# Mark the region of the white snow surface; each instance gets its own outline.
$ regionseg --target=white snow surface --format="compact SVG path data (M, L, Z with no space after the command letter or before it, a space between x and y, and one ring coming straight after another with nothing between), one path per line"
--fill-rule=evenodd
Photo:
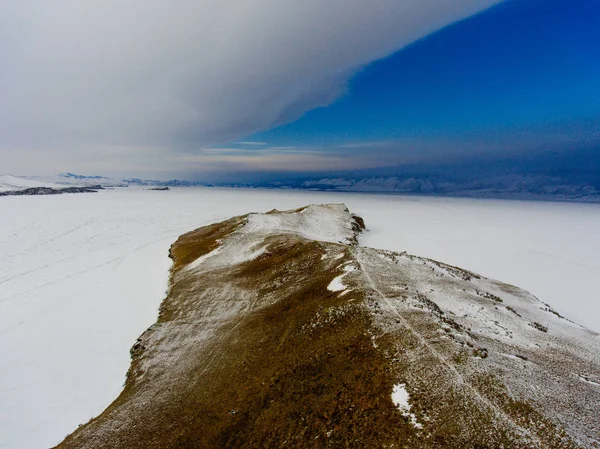
M7 191L12 191L21 190L29 188L40 187L62 188L67 187L53 182L42 180L36 180L19 177L8 174L3 174L5 175L0 175L0 192Z
M552 306L556 311L592 329L600 331L600 205L441 198L314 192L186 188L155 192L131 187L83 195L0 197L0 449L51 447L78 426L101 412L120 393L129 363L129 349L139 335L156 320L158 307L165 294L170 264L167 250L179 235L208 223L251 212L293 209L310 204L345 203L352 212L363 217L369 230L359 238L362 245L412 253L449 263L524 288Z

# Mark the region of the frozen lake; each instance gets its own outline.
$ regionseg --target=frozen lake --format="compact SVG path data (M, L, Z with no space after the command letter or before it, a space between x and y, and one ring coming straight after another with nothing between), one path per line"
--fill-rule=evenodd
M166 193L128 188L89 194L0 198L0 448L43 448L57 443L76 427L102 411L119 394L129 362L129 349L139 335L156 320L157 310L165 292L169 267L168 248L180 234L214 221L249 212L296 208L311 203L344 202L353 212L364 217L369 231L360 238L363 245L413 253L449 263L525 288L569 318L600 332L600 205L350 194L317 192L197 189L174 189Z

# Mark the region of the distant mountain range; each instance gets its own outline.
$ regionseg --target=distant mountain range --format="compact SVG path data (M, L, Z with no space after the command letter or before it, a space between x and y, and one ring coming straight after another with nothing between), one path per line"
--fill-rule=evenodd
M332 177L286 182L253 183L246 186L252 187L273 188L289 188L332 191L420 194L496 198L544 198L560 200L572 200L596 202L600 200L600 188L590 183L576 183L557 176L535 175L507 175L484 179L466 180L454 180L441 177L403 177L399 176L381 177Z
M145 180L137 178L125 179L119 179L100 176L87 176L70 173L63 173L53 176L26 176L0 175L0 192L15 191L19 191L31 188L39 188L43 187L48 188L59 189L67 187L91 187L100 186L104 188L126 187L133 186L162 187L207 187L214 186L211 184L191 181L171 180L167 181L149 180Z
M19 177L11 175L0 175L0 196L49 195L72 193L94 193L104 188L98 183L87 183L75 185L41 180L35 178ZM95 177L98 179L102 179L102 177ZM86 177L91 179L94 177Z
M312 190L325 191L416 194L492 198L539 199L571 201L600 202L600 182L594 176L555 172L551 173L509 174L493 173L483 176L471 176L447 172L422 173L417 170L381 175L372 174L367 171L330 176L307 176L290 180L281 180L209 183L176 179L165 181L134 178L118 179L95 175L87 176L71 173L64 173L53 176L24 176L0 175L0 192L15 191L41 187L55 188L100 186L107 188L138 186L143 187L217 187Z
M151 180L136 178L132 178L120 179L101 176L87 176L71 173L62 173L58 175L46 177L25 177L28 179L43 182L49 182L57 184L64 184L85 186L88 185L100 185L104 187L125 187L134 186L167 187L200 187L211 186L213 185L201 182L180 180L171 180L167 181Z

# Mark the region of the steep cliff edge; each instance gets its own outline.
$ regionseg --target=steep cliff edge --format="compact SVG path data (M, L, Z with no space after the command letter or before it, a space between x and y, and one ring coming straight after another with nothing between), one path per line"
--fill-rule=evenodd
M342 205L321 205L291 211L244 215L182 235L171 248L172 268L169 294L162 304L158 321L132 346L132 362L123 393L103 413L68 436L58 448L287 447L530 448L600 447L600 423L596 412L600 404L600 336L567 320L523 290L433 260L357 246L357 236L365 224Z

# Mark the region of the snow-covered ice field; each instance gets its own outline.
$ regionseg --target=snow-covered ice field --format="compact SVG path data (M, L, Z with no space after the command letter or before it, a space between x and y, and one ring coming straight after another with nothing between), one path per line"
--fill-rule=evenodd
M365 219L369 231L360 238L363 245L403 251L440 260L525 288L566 316L599 332L600 328L600 205L350 194L315 192L199 189L175 189L165 192L127 188L88 194L0 198L0 448L43 448L56 444L76 427L102 411L120 392L129 363L129 349L139 334L154 322L166 288L169 267L168 248L180 234L213 221L248 212L295 208L311 203L342 202Z

